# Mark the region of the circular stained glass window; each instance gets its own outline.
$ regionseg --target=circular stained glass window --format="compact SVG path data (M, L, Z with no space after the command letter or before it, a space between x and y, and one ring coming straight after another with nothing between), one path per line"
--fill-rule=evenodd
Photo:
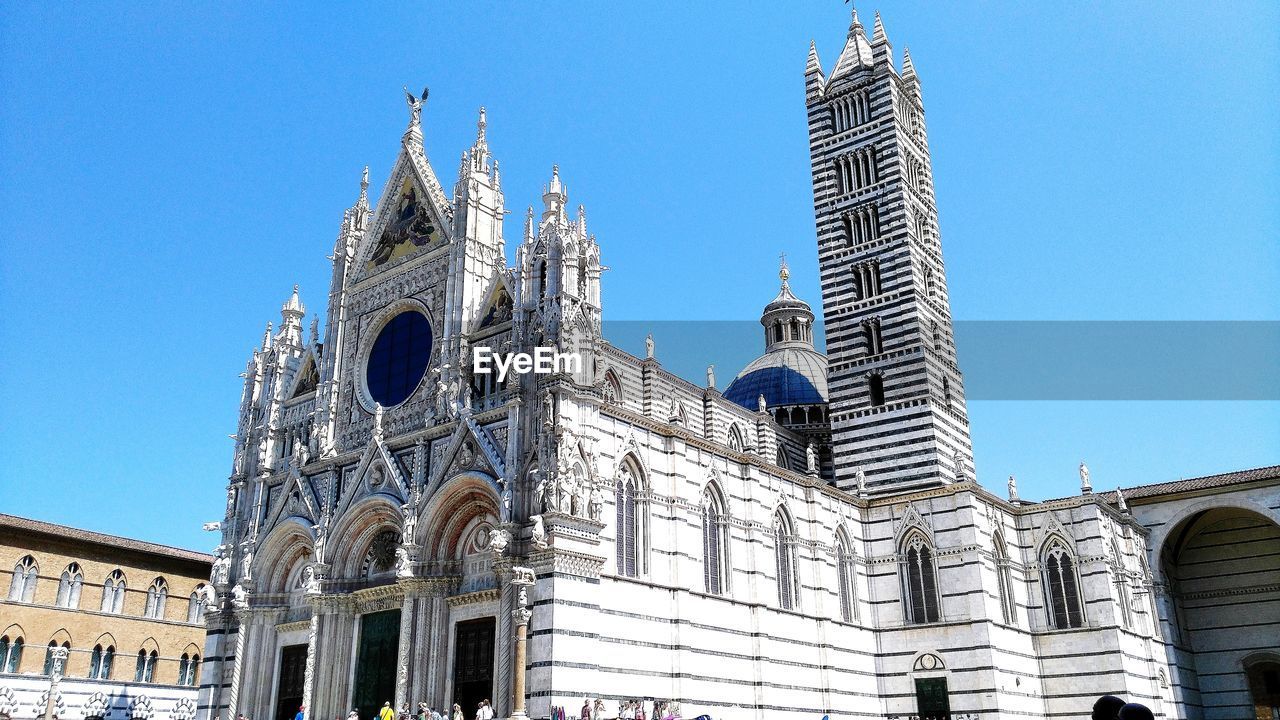
M370 352L366 372L367 387L373 399L385 408L401 404L413 393L425 374L430 356L432 337L430 326L425 316L419 312L410 310L398 314L379 332Z

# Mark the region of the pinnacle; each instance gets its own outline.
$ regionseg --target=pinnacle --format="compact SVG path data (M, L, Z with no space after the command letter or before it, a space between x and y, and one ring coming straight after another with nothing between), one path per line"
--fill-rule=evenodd
M888 43L888 39L881 18L880 13L876 12L875 17L873 35L872 40L873 44Z

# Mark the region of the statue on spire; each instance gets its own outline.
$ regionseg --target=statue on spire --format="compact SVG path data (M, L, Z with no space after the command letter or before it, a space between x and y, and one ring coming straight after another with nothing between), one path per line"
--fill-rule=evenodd
M429 94L429 88L424 87L420 98L416 97L413 93L409 92L405 86L404 91L406 95L406 101L411 113L411 119L410 124L416 126L420 124L421 113Z

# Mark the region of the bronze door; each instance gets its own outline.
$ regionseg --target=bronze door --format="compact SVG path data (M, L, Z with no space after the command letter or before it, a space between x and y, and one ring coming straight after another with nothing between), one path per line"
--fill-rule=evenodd
M307 650L307 644L285 646L281 649L277 693L277 702L274 720L292 720L302 704Z
M474 720L478 703L485 699L492 701L493 685L494 646L496 619L489 617L457 624L455 630L455 646L453 682L454 697L452 701L460 704L467 720Z
M353 691L353 707L359 711L360 720L377 720L378 714L385 702L393 702L396 686L398 645L401 616L399 609L361 615L358 655Z

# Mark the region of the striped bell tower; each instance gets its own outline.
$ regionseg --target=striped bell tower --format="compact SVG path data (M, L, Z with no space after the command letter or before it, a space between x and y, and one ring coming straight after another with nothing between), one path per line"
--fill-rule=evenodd
M815 45L810 47L805 75L806 97L827 350L835 485L844 489L875 493L895 492L973 478L972 450L961 375L956 360L920 85L909 55L904 53L901 72L894 68L891 47L878 13L870 41L854 9L846 43L829 75L824 76Z

